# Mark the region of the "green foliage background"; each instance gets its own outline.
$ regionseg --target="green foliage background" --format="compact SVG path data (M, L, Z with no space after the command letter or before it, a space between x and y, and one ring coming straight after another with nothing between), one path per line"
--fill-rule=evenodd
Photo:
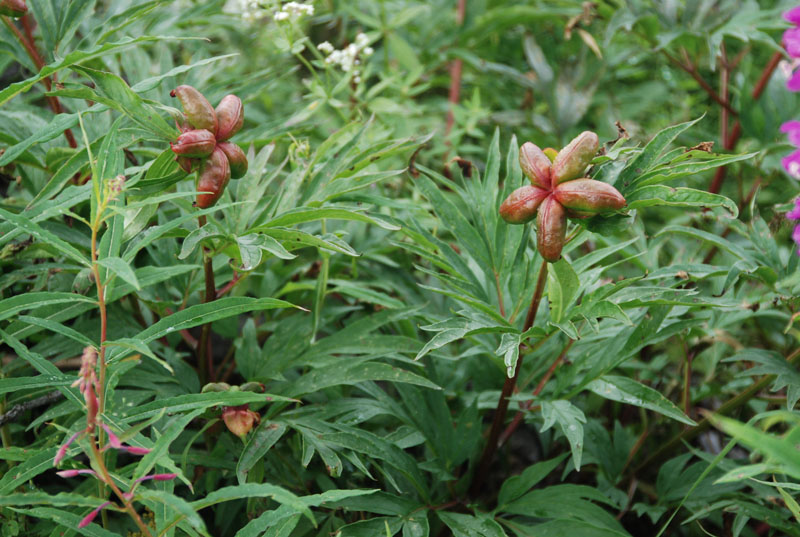
M127 181L99 227L97 265L108 305L106 412L101 418L127 442L154 450L142 459L109 450L106 463L121 488L151 471L177 473L177 480L140 484L133 502L155 536L503 536L800 535L800 491L798 329L800 266L784 216L800 189L779 162L790 150L778 127L798 115L798 98L786 90L787 65L778 65L757 97L752 93L780 45L788 1L722 0L466 1L463 24L454 0L317 0L313 16L276 22L279 1L264 1L256 19L245 18L240 3L217 0L28 0L36 43L46 67L40 70L7 23L0 28L0 397L0 536L126 535L140 532L126 513L112 508L80 531L78 521L109 496L94 478L57 478L51 463L61 443L86 426L84 400L72 385L83 347L101 345L90 228L108 180L122 173ZM573 222L563 259L550 266L535 324L527 331L523 323L542 268L533 226L508 226L496 212L506 195L525 182L517 161L521 142L560 148L585 129L597 132L605 146L590 175L616 186L629 201L624 213ZM197 87L215 104L228 92L244 100L246 125L233 140L248 152L250 168L210 210L192 208L196 184L173 162L170 90L182 83ZM478 466L505 378L521 364L506 423L518 420L485 473ZM361 53L358 78L325 61L319 42L344 50L363 31L375 53ZM223 427L222 408L248 404L262 420L242 441ZM73 445L62 467L89 468L86 438ZM211 330L211 367L198 363L196 343L207 323ZM203 261L210 262L221 298L206 304ZM46 75L58 78L48 95L59 99L64 113L54 114L44 95ZM450 99L454 62L461 62L460 100ZM720 138L739 122L742 137L732 146ZM708 192L714 176L725 166L721 192ZM207 382L227 382L231 390L201 391ZM261 384L265 393L236 389L250 381ZM56 390L45 406L25 406ZM73 149L63 134L68 128L78 141ZM728 114L710 93L728 101Z

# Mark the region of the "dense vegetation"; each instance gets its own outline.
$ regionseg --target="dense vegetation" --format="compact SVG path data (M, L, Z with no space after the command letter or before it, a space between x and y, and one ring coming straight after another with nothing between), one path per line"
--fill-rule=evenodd
M304 0L0 0L0 536L360 536L447 537L800 536L800 414L794 408L800 396L800 261L790 219L800 219L800 152L797 64L800 44L793 2L773 0Z

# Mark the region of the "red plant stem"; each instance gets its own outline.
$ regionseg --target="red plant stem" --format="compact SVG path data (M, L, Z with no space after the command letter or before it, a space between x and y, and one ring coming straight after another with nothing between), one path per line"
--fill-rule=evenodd
M718 94L714 90L702 77L689 57L685 50L681 50L684 57L684 62L682 62L664 50L663 53L671 62L691 76L712 99L725 109L735 116L739 114L732 109L728 103Z
M233 276L232 280L220 289L216 291L216 298L218 299L222 297L230 291L242 278L238 272L234 272L234 276Z
M450 105L448 110L446 122L445 137L449 135L454 124L454 107L459 103L461 86L463 64L462 59L458 58L453 60L450 66L450 85L448 98ZM458 0L457 4L456 21L457 26L462 26L465 18L466 10L466 0Z
M532 393L533 398L538 396L544 388L554 373L557 368L564 360L568 351L574 343L574 340L570 339L557 358L553 362ZM498 443L501 447L507 441L520 425L524 417L526 411L530 410L532 406L532 400L523 402L520 406L521 408L515 415L512 421L500 436Z
M509 402L509 396L513 393L522 364L524 355L520 352L512 378L506 377L497 406L484 450L479 461L476 473L469 492L474 498L481 489L486 478L498 445L498 441L507 413ZM548 263L543 260L539 273L534 294L526 318L523 333L533 326L543 294L548 270ZM522 349L523 344L519 344Z
M211 323L207 323L202 326L199 341L197 345L197 363L200 380L203 384L215 376L213 365L213 354L211 344ZM217 295L213 269L213 260L209 249L204 247L203 250L205 283L205 293L203 302L208 303L216 300ZM207 221L206 216L204 215L199 217L198 221L200 227L204 226Z
M25 15L21 20L25 31L25 36L8 17L2 16L3 21L23 47L39 71L45 66L45 61L35 46L35 42L32 32L32 26L30 22L29 15ZM55 114L59 114L63 112L59 99L54 96L48 96L47 99L50 107ZM65 129L64 134L71 148L77 148L77 142L73 134L70 129ZM42 81L48 92L52 90L52 85L55 80L55 74L51 77L45 77Z
M758 81L751 94L753 100L759 99L783 56L782 52L775 52L764 68ZM742 133L741 123L737 121L728 137L723 141L724 149L729 150L734 149ZM719 167L716 171L711 184L708 191L715 194L720 192L726 176L726 167Z

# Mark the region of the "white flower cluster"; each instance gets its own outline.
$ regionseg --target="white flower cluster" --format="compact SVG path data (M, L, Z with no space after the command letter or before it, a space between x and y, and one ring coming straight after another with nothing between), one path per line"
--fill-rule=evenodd
M231 11L238 13L245 19L249 21L253 21L259 18L266 16L268 8L264 6L264 0L230 0L229 4ZM296 20L306 15L310 16L315 13L314 5L291 1L283 5L273 16L276 21Z
M355 83L361 82L359 66L361 62L360 57L370 57L374 52L373 48L369 46L369 39L367 35L363 33L359 33L356 37L355 42L350 44L345 49L337 50L327 41L317 45L318 50L327 55L325 62L330 65L337 65L346 73L352 73Z
M306 15L310 16L314 14L314 6L312 5L291 1L283 5L280 11L278 11L274 16L275 21L282 21L289 20L294 21Z

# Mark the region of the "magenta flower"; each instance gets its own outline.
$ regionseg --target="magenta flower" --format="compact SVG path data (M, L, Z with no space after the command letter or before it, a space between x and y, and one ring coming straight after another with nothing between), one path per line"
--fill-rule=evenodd
M796 179L800 179L800 150L797 150L782 159L782 164L790 176Z
M79 431L71 436L62 446L60 446L55 457L53 461L53 466L57 466L60 462L65 456L69 447L84 431Z
M145 476L140 478L135 481L135 483L140 483L144 481L150 480L163 481L167 481L175 479L178 475L174 473L167 473L165 474L154 474Z
M100 512L103 509L113 502L107 501L96 508L80 521L77 528L82 528L88 526Z
M793 8L788 11L783 13L783 18L787 21L797 26L800 25L800 6L796 6L798 7Z
M782 124L780 128L780 132L788 134L789 142L796 146L796 147L800 147L800 121L796 120L791 120Z
M79 475L96 475L95 471L88 469L68 469L70 470L65 470L57 472L57 475L63 478L70 478L75 477Z
M793 58L800 58L800 28L794 27L796 28L791 28L785 31L783 35L783 43L789 56Z
M794 200L795 207L786 214L786 218L793 221L800 220L800 197Z

